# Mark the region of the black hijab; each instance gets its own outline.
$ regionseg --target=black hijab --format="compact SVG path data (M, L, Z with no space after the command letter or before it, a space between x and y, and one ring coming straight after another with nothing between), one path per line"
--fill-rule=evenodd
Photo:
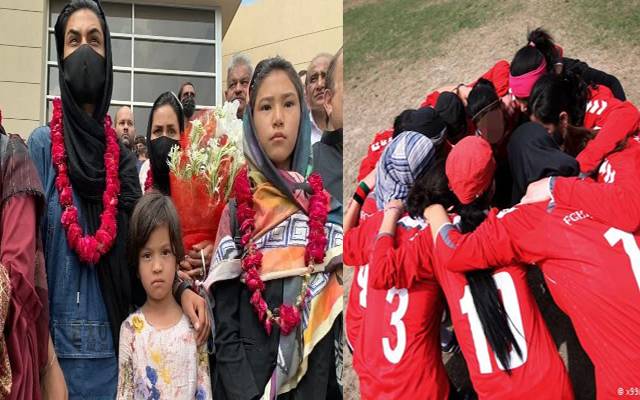
M111 101L113 77L110 35L104 13L99 3L88 0L73 0L65 6L59 15L55 27L56 46L58 55L59 81L63 111L64 140L68 163L68 173L71 184L80 201L79 208L89 231L84 234L94 234L101 224L100 217L103 210L102 198L106 185L106 173L104 163L104 154L107 149L103 124ZM142 195L136 168L135 156L118 141L120 148L119 173L121 191L118 200L117 235L111 250L100 258L96 268L111 327L115 348L117 353L120 325L128 315L133 299L133 284L135 280L135 272L127 265L126 247L128 240L128 232L129 218L136 201ZM96 10L104 32L105 62L106 77L104 86L92 116L83 111L80 105L76 103L64 78L64 35L67 21L74 10L87 9Z
M579 167L576 159L561 151L556 142L541 124L531 122L527 122L516 129L512 134L507 149L510 168L513 177L512 196L512 204L519 203L524 195L529 184L543 178L553 176L574 176L579 174Z
M436 144L441 142L446 132L446 124L434 109L430 107L426 107L415 110L411 109L405 110L394 119L394 138L400 134L407 131L411 131L420 133L428 137Z
M165 105L169 105L174 110L179 126L179 130L181 137L185 132L185 124L184 111L181 103L173 92L168 91L163 93L155 100L150 112L147 128L146 136L147 150L149 162L150 172L152 174L154 187L167 196L171 196L169 173L169 169L166 163L168 159L165 154L158 154L156 147L153 144L151 136L153 127L154 114L157 109ZM155 140L161 139L157 137Z

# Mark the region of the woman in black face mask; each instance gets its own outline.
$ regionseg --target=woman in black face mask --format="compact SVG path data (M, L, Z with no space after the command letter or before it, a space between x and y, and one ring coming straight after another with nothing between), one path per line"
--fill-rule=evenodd
M141 182L145 182L145 191L152 188L170 197L171 191L169 180L169 167L167 163L171 149L175 146L180 146L180 139L185 129L184 112L181 104L177 97L171 92L165 92L157 98L151 110L149 122L147 126L148 160L142 166L140 176ZM213 250L213 243L204 241L187 250L185 260L181 261L181 265L186 274L194 278L203 275L204 265L210 263ZM206 263L201 262L203 256Z
M178 97L181 102L183 109L185 122L191 120L195 112L196 103L195 102L195 95L196 97L195 89L192 83L186 82L182 84L178 93Z
M180 136L184 130L184 115L182 106L177 97L171 92L165 92L158 97L155 101L150 114L149 122L147 126L148 160L149 165L148 170L152 178L147 180L147 182L152 181L153 187L166 195L170 195L168 156L170 151L173 146L179 146ZM145 171L147 167L142 166Z
M46 126L36 129L29 138L29 151L44 189L44 204L40 229L42 233L50 306L50 328L58 361L68 387L70 398L115 398L118 372L118 345L120 326L134 305L144 303L144 290L127 262L128 227L130 214L141 194L134 155L118 142L107 111L111 102L113 74L110 35L103 10L97 2L90 0L73 0L61 10L55 25L55 34L61 98L54 100L54 110L50 128ZM202 342L208 331L204 300L194 293L187 290L179 299L199 334L198 340ZM51 358L42 362L43 367L56 360ZM196 316L196 306L201 319Z

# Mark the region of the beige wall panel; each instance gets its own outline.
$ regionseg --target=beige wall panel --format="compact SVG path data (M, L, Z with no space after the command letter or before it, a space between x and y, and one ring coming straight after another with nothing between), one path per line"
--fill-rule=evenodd
M0 3L0 13L3 8L8 9L24 10L35 11L44 11L45 0L2 0Z
M42 125L39 120L19 120L7 118L3 118L3 125L8 133L13 133L18 134L26 140L30 135L33 131L33 130Z
M256 0L254 3L240 7L225 37L223 54L229 54L241 50L245 50L288 39L297 36L342 26L342 0Z
M0 63L0 81L4 81L30 83L34 83L39 84L42 78L42 64L43 56L41 48L19 47L0 45L0 53L4 62Z
M0 107L4 118L11 119L26 119L39 120L40 116L40 111L42 107L42 94L40 84L31 84L8 82L0 82Z
M16 10L0 9L0 44L16 46L33 47L42 47L43 39L43 29L44 21L42 12L36 12Z

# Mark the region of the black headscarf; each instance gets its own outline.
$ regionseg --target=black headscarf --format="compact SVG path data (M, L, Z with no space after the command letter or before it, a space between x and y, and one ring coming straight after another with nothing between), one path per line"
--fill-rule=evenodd
M579 174L579 167L576 159L561 151L558 145L542 125L532 122L527 122L516 129L512 134L507 149L510 168L513 177L512 196L512 204L518 203L524 195L529 184L543 178L553 176L574 176Z
M156 154L156 148L153 144L151 136L153 127L153 120L155 111L159 108L165 105L169 105L174 111L178 120L180 135L185 134L185 124L184 111L181 103L173 92L169 91L163 93L155 100L150 112L147 128L146 137L147 152L149 161L149 172L152 174L154 187L167 196L171 196L169 170L167 163L167 159L160 154ZM157 137L155 140L161 139Z
M407 131L411 131L420 133L426 136L436 144L443 139L446 132L446 125L444 121L432 107L425 107L417 110L411 109L406 110L396 117L394 121L394 138L400 134Z
M437 113L447 125L449 138L452 142L456 142L467 133L467 117L463 102L455 93L449 92L442 92L439 96L434 108Z
M74 0L65 6L59 15L55 27L56 46L58 55L59 81L63 111L64 140L68 163L68 173L71 184L80 201L79 207L88 230L85 234L94 234L100 226L100 216L103 210L102 198L106 185L106 173L104 163L104 154L107 149L103 124L111 101L113 77L110 35L104 12L98 2L96 2L104 34L106 74L104 86L92 116L83 111L80 105L76 103L64 78L64 37L69 7L76 7L80 4L90 2ZM137 173L135 156L118 141L120 148L119 173L121 191L118 200L117 235L111 250L100 258L96 268L111 327L115 348L117 352L120 325L128 315L133 299L133 284L135 280L135 273L127 264L126 248L128 240L128 232L129 218L136 201L142 195Z

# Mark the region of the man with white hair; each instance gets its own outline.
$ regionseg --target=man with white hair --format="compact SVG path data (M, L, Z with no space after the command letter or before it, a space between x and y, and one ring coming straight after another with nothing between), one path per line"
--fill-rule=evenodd
M244 111L248 101L248 91L253 71L250 60L246 55L240 53L233 55L227 71L227 87L225 91L225 99L229 102L236 100L240 103L237 113L237 117L241 119L243 118Z
M320 53L313 58L307 69L305 84L305 93L307 102L310 112L310 118L312 125L312 144L320 141L323 131L329 130L327 114L324 107L327 71L330 63L333 59L333 55L326 53Z

